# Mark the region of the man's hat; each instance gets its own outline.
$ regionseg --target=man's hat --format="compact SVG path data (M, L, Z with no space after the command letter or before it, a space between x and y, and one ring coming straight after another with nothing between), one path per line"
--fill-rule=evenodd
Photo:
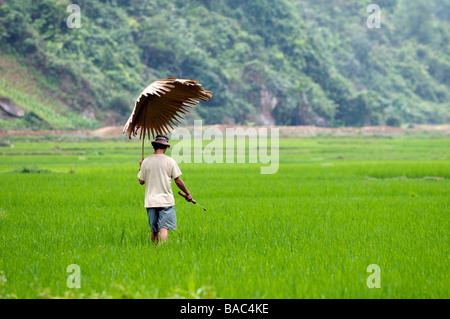
M152 145L157 144L168 146L170 148L169 142L169 138L167 136L163 135L157 135L155 139L155 141L151 141Z

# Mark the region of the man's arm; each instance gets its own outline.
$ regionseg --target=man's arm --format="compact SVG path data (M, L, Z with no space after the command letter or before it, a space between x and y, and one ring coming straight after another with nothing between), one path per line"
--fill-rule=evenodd
M145 183L145 181L140 179L139 177L139 183L142 185L146 184ZM139 162L140 168L141 170L143 159Z
M178 177L175 179L174 180L178 188L184 192L187 196L185 197L186 201L190 202L192 201L192 197L189 191L180 177Z

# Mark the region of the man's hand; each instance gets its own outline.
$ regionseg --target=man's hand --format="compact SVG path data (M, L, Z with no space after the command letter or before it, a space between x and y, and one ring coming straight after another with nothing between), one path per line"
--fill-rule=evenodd
M191 202L192 202L192 198L193 199L191 195L192 194L187 194L185 197L186 201Z

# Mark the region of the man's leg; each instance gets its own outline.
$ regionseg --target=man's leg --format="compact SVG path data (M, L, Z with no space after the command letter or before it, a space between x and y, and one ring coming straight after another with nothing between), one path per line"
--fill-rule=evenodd
M158 232L154 233L153 231L151 237L153 243L156 244L157 244L159 240L158 236Z
M158 235L159 234L158 223L159 213L157 208L147 208L147 211L149 222L151 229L151 238L153 243L156 244L157 244L159 240Z
M168 236L168 230L164 228L161 228L159 233L157 232L152 232L151 238L153 243L156 244L158 244L159 240L162 240L163 242L167 242Z
M174 230L176 230L176 218L174 206L169 207L159 208L158 209L158 223L157 223L159 230L159 236L158 240L162 240L163 242L167 242L168 238L168 231L169 229Z
M160 238L163 242L167 242L168 236L168 229L164 228L161 228L160 231Z

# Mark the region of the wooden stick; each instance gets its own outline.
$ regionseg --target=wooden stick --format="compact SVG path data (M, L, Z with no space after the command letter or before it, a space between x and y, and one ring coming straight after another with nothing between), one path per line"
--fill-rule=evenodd
M187 196L187 194L182 193L184 192L178 191L178 194L183 197L186 198ZM194 204L196 204L196 202L193 198L191 202Z
M144 130L143 132L142 141L142 160L144 160L144 149L145 135L145 129L146 131L145 124L147 111L148 105L148 100L145 106L144 117L144 119L143 126L141 130Z

